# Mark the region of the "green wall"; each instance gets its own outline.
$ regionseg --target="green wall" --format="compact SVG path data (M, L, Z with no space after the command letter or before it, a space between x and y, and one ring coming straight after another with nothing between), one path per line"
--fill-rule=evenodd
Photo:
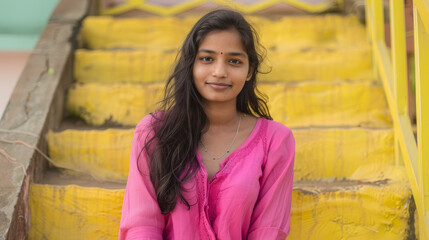
M0 50L29 50L33 49L38 39L54 8L59 1L60 0L0 0Z

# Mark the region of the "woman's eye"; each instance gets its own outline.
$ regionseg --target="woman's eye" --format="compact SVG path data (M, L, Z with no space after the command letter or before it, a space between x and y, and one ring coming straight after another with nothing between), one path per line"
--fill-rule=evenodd
M201 57L200 60L204 62L210 62L214 60L210 57Z
M231 63L236 64L241 64L241 61L237 59L232 59L228 61Z

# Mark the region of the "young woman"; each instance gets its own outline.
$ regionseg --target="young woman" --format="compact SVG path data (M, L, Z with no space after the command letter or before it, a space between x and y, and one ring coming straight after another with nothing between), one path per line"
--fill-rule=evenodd
M180 240L215 239L230 240L247 239L285 239L289 232L294 156L294 137L288 128L272 120L265 102L257 93L256 82L261 56L256 50L258 42L254 31L241 14L228 10L218 10L207 14L198 21L185 39L177 64L167 83L162 110L146 116L136 127L130 160L130 170L124 199L119 239L173 239Z

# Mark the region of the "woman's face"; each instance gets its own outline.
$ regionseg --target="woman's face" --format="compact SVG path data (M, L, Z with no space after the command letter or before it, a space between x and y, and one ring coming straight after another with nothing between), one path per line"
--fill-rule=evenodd
M249 63L248 56L242 44L240 35L236 29L233 28L228 30L215 30L207 34L200 43L193 67L193 73L194 83L198 91L202 95L204 103L217 102L230 102L235 104L237 96L241 91L246 81L250 80L251 76L249 73Z

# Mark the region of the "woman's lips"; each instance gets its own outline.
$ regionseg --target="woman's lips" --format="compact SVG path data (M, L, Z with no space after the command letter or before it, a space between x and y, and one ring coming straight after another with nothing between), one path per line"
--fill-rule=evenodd
M206 84L215 89L219 89L220 90L225 89L230 87L230 85L221 83L208 83Z

